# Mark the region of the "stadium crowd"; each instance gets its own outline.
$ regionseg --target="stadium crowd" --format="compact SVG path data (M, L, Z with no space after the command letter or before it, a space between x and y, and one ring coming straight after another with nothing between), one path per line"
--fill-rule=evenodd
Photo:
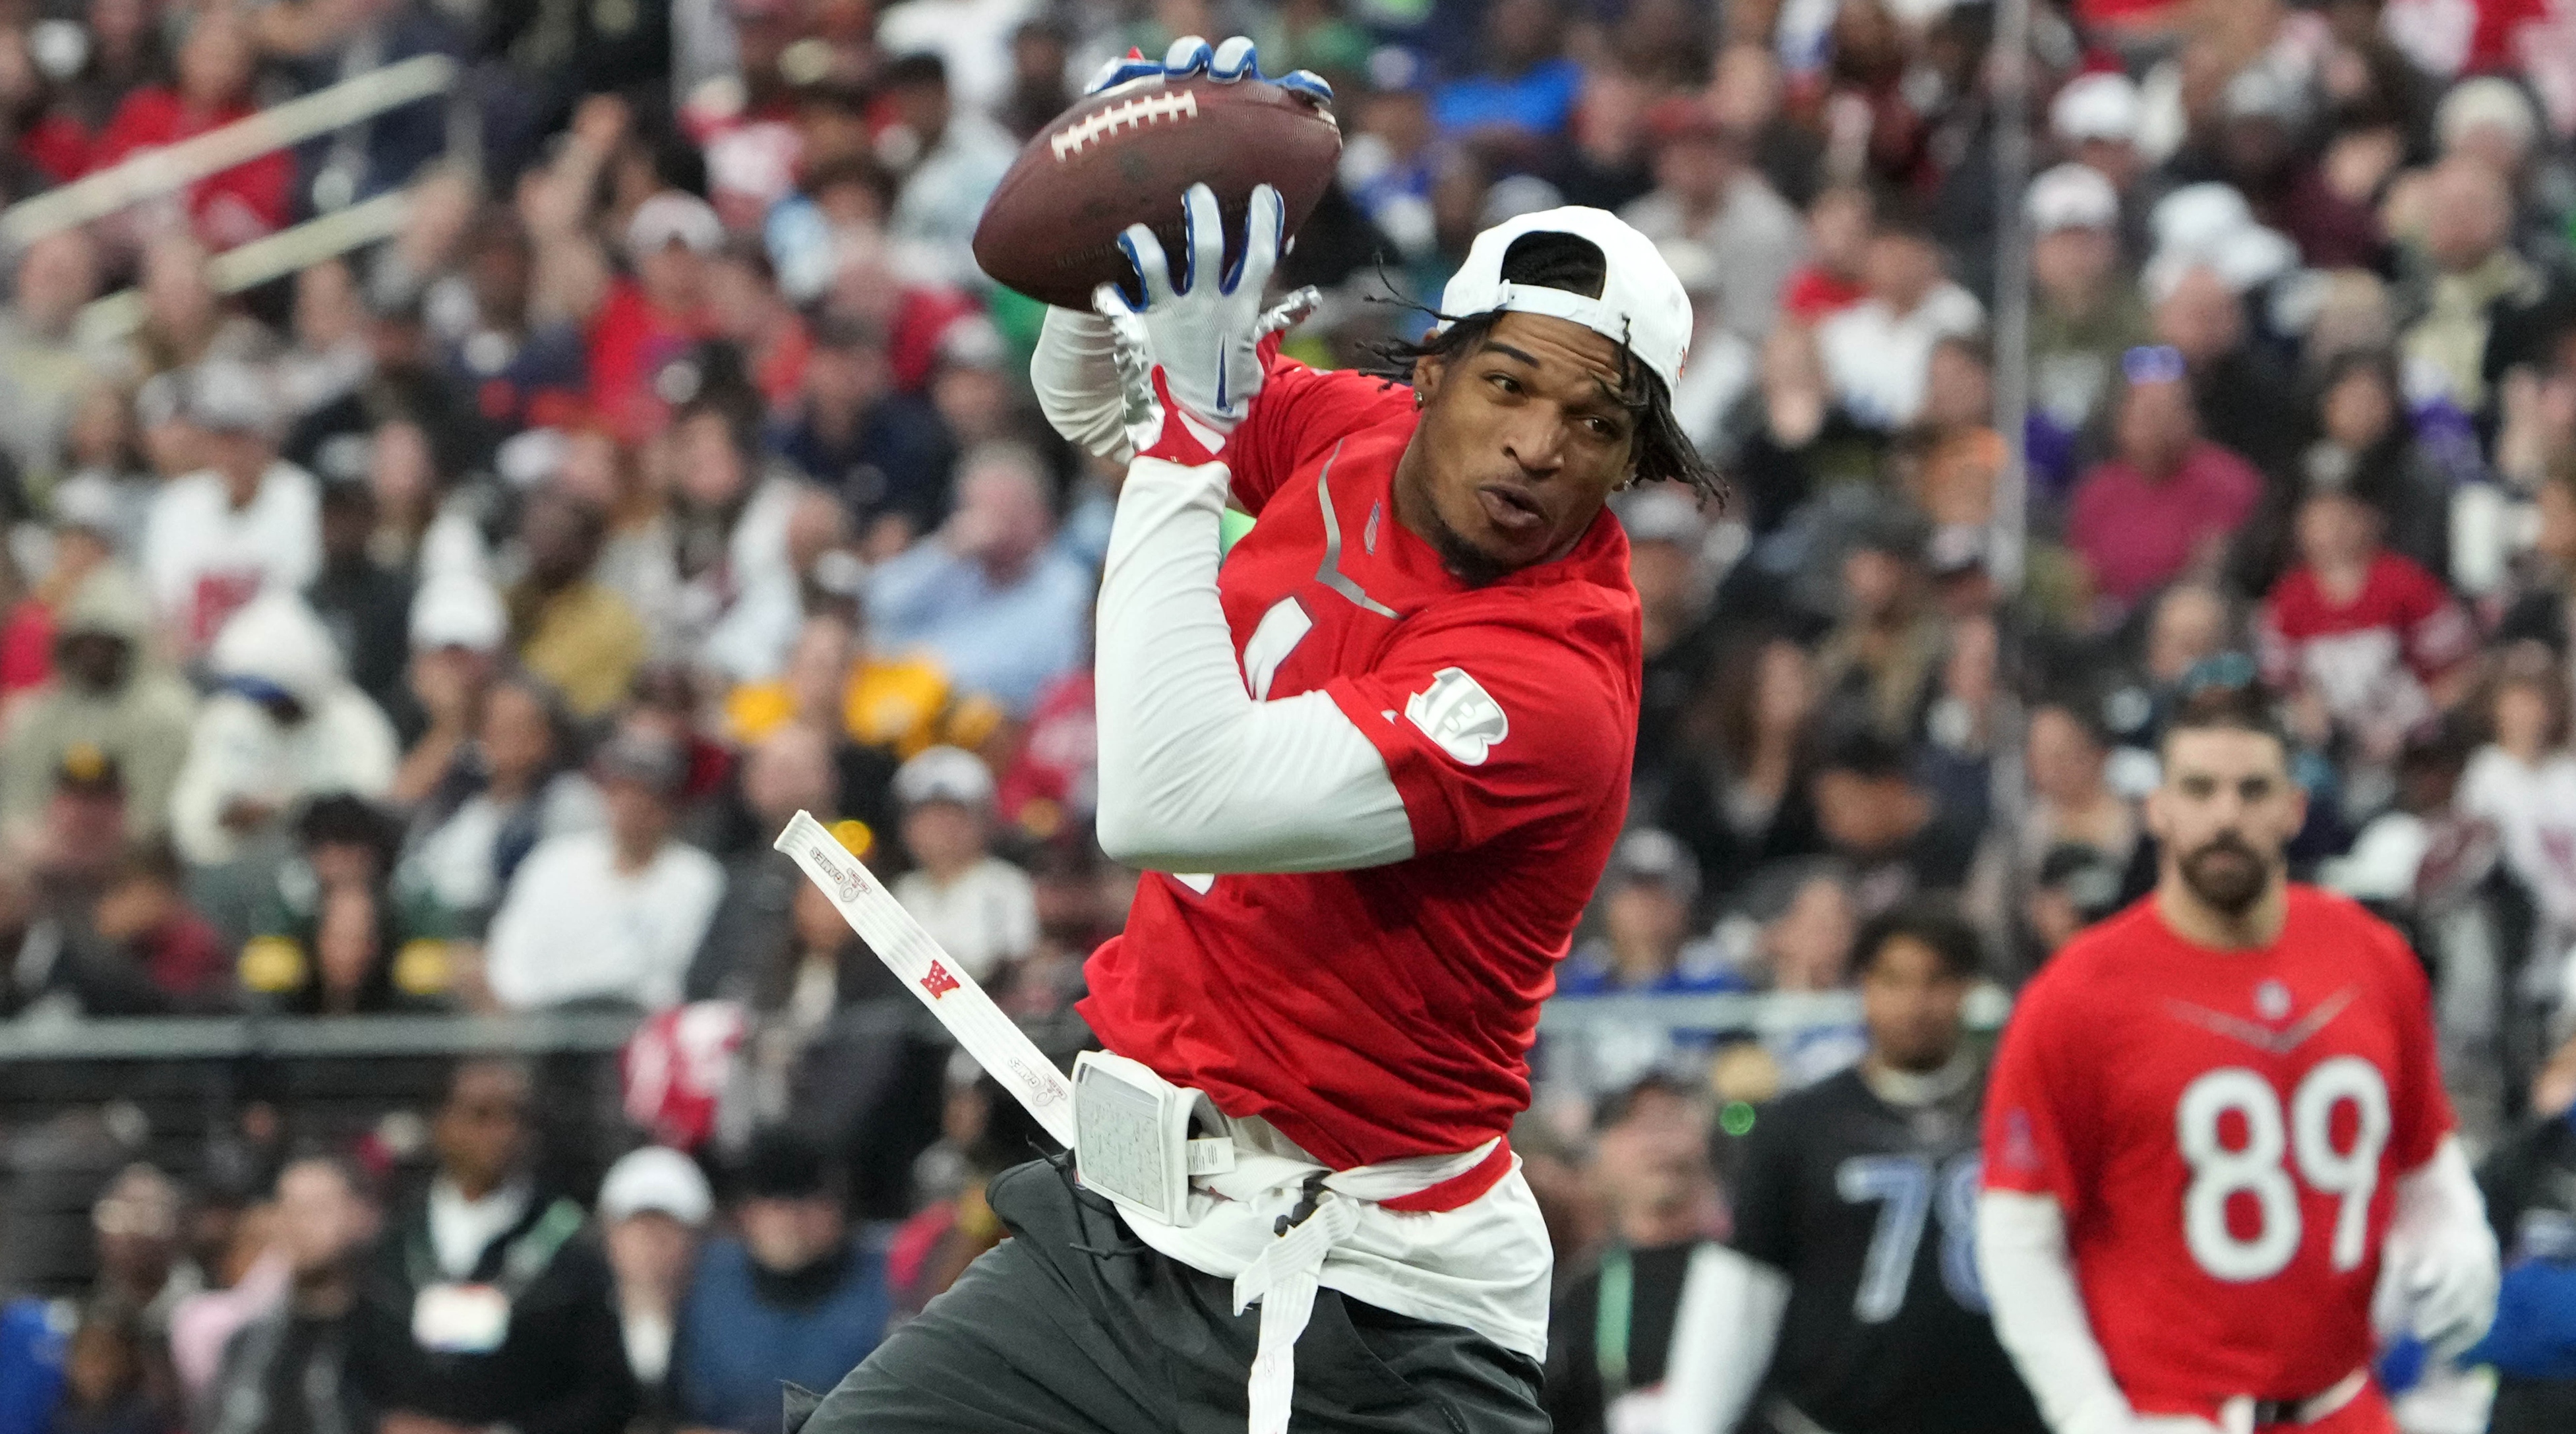
M967 245L985 194L1102 60L1186 34L1255 36L1267 69L1312 68L1334 84L1346 151L1282 277L1325 294L1288 352L1339 367L1412 335L1479 228L1561 202L1614 208L1656 241L1693 295L1696 339L1675 409L1732 487L1722 507L1651 486L1621 497L1649 654L1630 821L1555 1000L1849 990L1885 924L1942 902L1973 930L1979 980L2006 992L2155 877L2138 812L2162 716L2200 688L2261 686L2287 716L2313 803L2297 869L2399 922L2433 971L2445 1069L2510 1261L2576 1271L2576 680L2576 10L2563 0L2044 0L2030 29L2032 179L1999 202L1997 8L1970 0L338 0L23 0L0 8L0 194L14 202L412 55L456 57L459 86L87 224L20 237L0 327L0 1003L9 1018L631 1009L627 1153L600 1179L557 1180L533 1138L548 1092L529 1067L468 1061L408 1140L266 1112L225 1170L127 1165L96 1192L89 1268L0 1310L0 1430L109 1434L780 1429L779 1379L825 1388L999 1235L979 1183L1028 1148L1012 1112L912 1024L905 994L769 842L796 810L813 811L1015 1015L1064 1019L1135 881L1094 844L1090 612L1119 474L1048 431L1025 376L1043 310L980 279ZM1746 1036L1630 1003L1541 1040L1519 1148L1551 1217L1568 1314L1549 1385L1560 1430L1652 1431L1683 1252L1729 1231L1727 1170L1765 1103L1850 1065L1874 1035L1839 1020ZM2576 1418L2576 1296L2509 1310L2489 1353L2530 1429ZM409 206L393 237L245 289L214 256L395 190ZM1996 524L1999 392L2026 393L2027 548ZM1995 345L2008 202L2030 236L2026 361Z

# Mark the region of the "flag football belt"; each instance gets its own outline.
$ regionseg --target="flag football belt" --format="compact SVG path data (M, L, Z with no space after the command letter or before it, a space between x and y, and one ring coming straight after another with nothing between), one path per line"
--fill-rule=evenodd
M2253 1401L2250 1427L2256 1429L2274 1426L2314 1424L2342 1410L2368 1386L2369 1373L2366 1367L2356 1369L2322 1392L2302 1400Z
M1367 1203L1409 1213L1456 1209L1483 1195L1513 1169L1510 1148L1500 1136L1457 1154L1404 1158L1338 1171L1314 1161L1261 1120L1228 1117L1201 1091L1173 1085L1138 1061L1100 1051L1079 1054L1070 1082L824 825L800 811L774 843L825 893L846 921L956 1039L1058 1142L1073 1150L1079 1180L1135 1219L1199 1231L1242 1259L1233 1283L1235 1314L1259 1302L1262 1316L1249 1384L1250 1434L1285 1434L1294 1386L1293 1345L1309 1323L1325 1260L1356 1228ZM1267 1228L1251 1216L1277 1208Z

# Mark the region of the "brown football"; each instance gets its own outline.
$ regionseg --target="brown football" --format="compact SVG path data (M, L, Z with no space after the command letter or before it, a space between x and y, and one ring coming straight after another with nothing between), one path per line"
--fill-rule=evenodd
M1128 225L1143 222L1156 231L1178 277L1186 263L1182 219L1184 190L1203 181L1216 192L1225 219L1229 268L1239 257L1250 192L1265 181L1281 193L1290 235L1306 220L1333 176L1342 144L1331 108L1296 91L1253 78L1221 83L1202 76L1176 81L1150 77L1112 88L1075 105L1032 136L987 203L972 243L977 263L995 281L1050 304L1088 310L1097 285L1117 281L1133 290L1133 271L1115 241Z

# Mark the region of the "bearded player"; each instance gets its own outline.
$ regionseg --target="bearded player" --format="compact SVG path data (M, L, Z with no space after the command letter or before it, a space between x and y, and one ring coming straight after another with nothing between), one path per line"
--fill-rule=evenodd
M1520 217L1476 239L1403 383L1277 361L1261 302L1285 220L1275 193L1255 191L1239 269L1227 269L1216 199L1193 186L1185 250L1168 257L1142 225L1127 231L1138 291L1100 296L1106 318L1052 311L1033 377L1059 430L1127 466L1097 606L1100 837L1111 856L1147 870L1123 934L1091 957L1083 1013L1105 1049L1208 1103L1190 1147L1218 1140L1233 1167L1194 1176L1185 1219L1166 1218L1045 1161L1007 1171L989 1186L990 1205L1014 1234L853 1373L813 1417L834 1434L1282 1430L1480 1434L1546 1430L1538 1393L1551 1269L1547 1234L1504 1134L1529 1097L1525 1063L1541 1001L1623 821L1640 686L1640 613L1609 494L1643 478L1712 484L1670 416L1691 319L1682 287L1648 240L1603 211L1570 208ZM1222 80L1252 71L1249 42L1177 44L1165 66ZM1229 499L1259 519L1220 564L1219 521Z
M2057 1434L2276 1428L2331 1434L2394 1434L2390 1407L2369 1376L2375 1317L2448 1355L2473 1344L2493 1317L2498 1258L2437 1071L2426 976L2401 937L2348 900L2285 881L2283 850L2306 816L2281 733L2248 695L2218 689L2187 703L2163 738L2163 776L2145 809L2163 861L2154 894L2078 938L2026 987L2002 1040L1987 1101L1977 1252L1997 1331Z

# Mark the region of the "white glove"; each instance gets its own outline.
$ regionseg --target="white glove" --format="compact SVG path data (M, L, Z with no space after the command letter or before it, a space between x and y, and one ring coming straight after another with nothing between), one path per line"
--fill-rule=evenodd
M1127 407L1126 422L1135 451L1188 461L1194 454L1157 451L1186 436L1190 447L1212 456L1246 415L1264 380L1261 340L1301 318L1317 301L1313 289L1303 289L1265 314L1261 296L1279 255L1285 208L1274 188L1258 185L1252 193L1242 260L1232 274L1222 272L1224 237L1217 199L1209 186L1194 183L1184 194L1187 271L1176 279L1160 243L1147 225L1132 225L1119 239L1137 273L1144 303L1133 306L1115 285L1104 284L1095 292L1095 305L1111 325Z
M2423 1342L2436 1358L2453 1359L2483 1338L2493 1320L2500 1284L2500 1271L2495 1243L2481 1230L2456 1232L2401 1254L2391 1249L2389 1280L2401 1305L2404 1330Z
M1335 99L1330 85L1311 70L1298 70L1274 78L1260 73L1255 43L1246 36L1233 36L1212 49L1203 38L1192 35L1174 39L1162 61L1148 60L1137 52L1107 60L1082 91L1087 96L1145 77L1184 78L1202 71L1219 83L1232 83L1248 77L1280 86L1327 108Z

